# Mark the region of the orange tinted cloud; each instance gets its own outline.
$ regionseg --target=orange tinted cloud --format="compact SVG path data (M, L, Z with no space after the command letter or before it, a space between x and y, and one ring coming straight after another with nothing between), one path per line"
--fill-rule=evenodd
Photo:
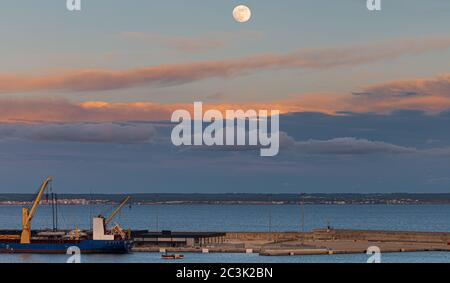
M142 102L138 103L128 103L90 102L77 103L66 100L56 99L0 99L0 122L6 123L23 122L35 123L46 122L61 122L65 123L78 122L104 122L127 121L169 121L174 110L185 109L192 112L193 104L163 104ZM399 99L386 101L363 102L359 103L357 99L347 96L331 94L317 94L304 96L278 101L259 103L248 103L204 104L204 111L211 109L225 110L247 110L251 109L260 110L278 110L283 114L299 112L319 112L337 116L340 112L350 111L355 112L371 112L386 113L398 109L415 109L435 113L450 109L450 98L436 96Z
M0 98L0 122L98 122L121 121L144 120L153 121L170 119L172 109L176 109L177 105L164 105L153 103L120 103L98 102L94 101L90 102L73 102L66 99L58 98Z
M380 97L380 96L389 97L401 96L436 95L449 95L450 83L450 73L438 76L435 78L415 79L409 80L401 80L378 84L366 87L360 94L361 94L373 97L375 96Z
M278 110L283 114L297 112L319 112L333 115L348 111L355 112L369 112L386 113L399 109L422 110L431 113L436 113L450 109L450 73L434 78L396 81L369 86L354 94L322 93L315 93L299 95L284 99L270 101L241 103L235 102L213 103L204 103L204 110L215 109L223 111L228 110L247 110L251 109ZM0 122L103 122L126 121L169 121L174 110L183 109L193 112L193 103L186 103L164 104L148 102L115 103L103 101L74 102L61 98L17 98L12 96L0 98Z
M418 109L430 112L439 112L450 108L450 73L433 78L418 79L394 81L386 83L382 83L364 88L361 92L356 93L350 98L345 99L354 110L361 112L365 111L384 112L399 109Z
M18 75L6 74L0 75L0 93L43 91L100 91L129 88L139 86L152 86L156 87L178 85L211 78L224 78L257 71L288 68L329 68L341 66L349 66L369 63L381 60L392 59L409 54L417 54L433 50L450 48L450 37L399 40L375 44L335 48L313 49L300 50L285 54L268 54L235 59L211 61L201 61L183 64L171 64L145 67L125 70L91 69L85 69L59 74L37 75Z
M74 122L104 122L127 121L166 121L171 119L171 115L175 110L185 109L193 113L193 104L163 104L147 102L113 103L101 101L73 102L66 99L56 98L13 98L0 98L0 122L8 123L19 122L28 122L32 123L47 122L61 122L65 123ZM283 113L294 112L301 110L294 106L290 106L282 102L270 103L255 103L241 104L237 103L221 104L204 104L204 111L211 109L217 109L223 111L233 109L266 109L279 110Z

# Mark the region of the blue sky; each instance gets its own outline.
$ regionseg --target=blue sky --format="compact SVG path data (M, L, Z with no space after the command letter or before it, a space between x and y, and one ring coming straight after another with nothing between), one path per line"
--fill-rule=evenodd
M0 12L1 58L0 73L0 176L4 182L0 192L30 192L47 174L55 177L55 188L64 192L424 192L445 192L450 182L448 155L450 137L447 111L450 107L450 16L450 1L384 0L382 12L368 12L364 0L327 0L239 1L181 0L153 1L83 0L81 12L68 12L63 1L2 1ZM214 107L233 106L279 108L283 114L281 128L286 139L279 157L264 160L255 152L181 149L172 147L168 139L171 127L157 122L168 120L172 110L189 105L195 101L203 101ZM239 4L247 4L252 10L253 16L250 22L241 25L232 19L232 9Z

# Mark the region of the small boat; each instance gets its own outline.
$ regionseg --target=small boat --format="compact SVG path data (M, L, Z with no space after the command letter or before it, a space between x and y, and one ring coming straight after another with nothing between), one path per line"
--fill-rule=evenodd
M163 258L161 259L175 259L173 260L180 259L184 259L184 255L178 254L164 254L160 256Z

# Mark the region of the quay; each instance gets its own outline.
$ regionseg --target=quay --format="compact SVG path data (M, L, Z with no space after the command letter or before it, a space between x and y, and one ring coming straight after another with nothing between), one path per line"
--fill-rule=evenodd
M450 251L450 232L426 232L359 230L331 229L316 229L310 232L228 232L214 233L172 232L168 231L158 232L137 233L134 239L135 245L133 252L158 252L162 251L184 253L194 252L201 253L256 253L263 256L324 255L366 253L368 248L374 246L379 247L382 253L404 252L441 251Z

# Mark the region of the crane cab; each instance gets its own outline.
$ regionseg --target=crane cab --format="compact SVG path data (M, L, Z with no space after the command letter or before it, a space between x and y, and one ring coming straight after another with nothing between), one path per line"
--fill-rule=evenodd
M93 240L114 240L114 235L108 235L104 233L106 232L105 229L104 218L100 217L96 217L94 218L93 219Z

